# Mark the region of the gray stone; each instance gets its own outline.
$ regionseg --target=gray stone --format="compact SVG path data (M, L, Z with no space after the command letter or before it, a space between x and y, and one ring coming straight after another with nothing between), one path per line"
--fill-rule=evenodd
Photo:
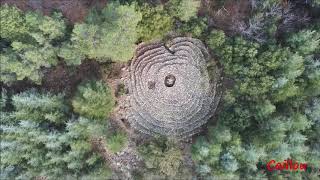
M197 39L182 37L174 39L167 44L162 43L140 44L136 50L136 54L130 66L129 97L131 107L128 119L131 125L140 132L154 136L161 135L183 138L190 136L198 132L202 125L206 123L209 118L213 116L220 98L220 92L217 86L220 79L220 71L213 61L203 43ZM209 61L214 65L214 72L208 72L207 65Z

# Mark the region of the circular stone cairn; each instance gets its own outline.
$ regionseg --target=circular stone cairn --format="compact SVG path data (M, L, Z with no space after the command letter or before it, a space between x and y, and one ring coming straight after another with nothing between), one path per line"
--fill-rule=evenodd
M130 67L130 71L129 94L131 109L128 119L133 128L143 133L153 136L161 135L179 138L185 138L191 136L199 131L202 125L206 123L208 119L212 117L218 104L220 98L220 94L218 88L218 82L220 78L220 71L216 65L212 66L209 72L208 62L214 62L204 45L200 40L186 37L180 37L172 40L166 44L162 43L140 44L137 49L133 60Z

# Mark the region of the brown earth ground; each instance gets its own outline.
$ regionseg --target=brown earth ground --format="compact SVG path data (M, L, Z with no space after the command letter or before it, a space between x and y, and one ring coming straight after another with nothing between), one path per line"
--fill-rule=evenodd
M198 14L201 16L207 15L208 17L208 23L209 27L213 27L224 30L225 31L229 33L232 33L233 28L234 24L245 21L247 20L250 14L251 8L249 0L227 0L223 3L219 3L219 1L206 0L202 0L201 2L201 6Z
M34 11L36 10L41 12L46 15L49 15L53 11L57 10L62 12L62 13L70 23L72 23L81 22L87 14L91 7L103 7L107 4L107 0L0 0L0 4L5 4L14 5L18 7L20 9L24 11L28 11L29 10Z

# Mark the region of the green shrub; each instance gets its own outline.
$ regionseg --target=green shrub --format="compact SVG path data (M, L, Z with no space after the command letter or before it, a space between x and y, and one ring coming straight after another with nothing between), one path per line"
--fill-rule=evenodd
M57 46L56 42L60 41L64 37L66 25L60 13L54 13L51 17L38 14L33 12L23 13L16 8L5 5L0 8L1 14L1 34L1 38L5 39L9 42L10 46L5 46L0 55L1 62L1 66L0 70L1 74L1 81L8 83L15 82L13 81L28 79L38 84L41 83L42 76L41 67L50 67L57 64L58 60L57 55Z
M142 156L146 164L147 172L145 172L149 177L150 173L162 177L166 177L170 179L173 178L181 178L183 179L187 177L190 178L190 174L186 173L186 169L183 165L183 159L181 150L177 146L173 141L162 138L157 138L152 141L145 144L139 147L138 151Z
M23 12L15 7L16 6L9 6L6 4L0 7L0 15L1 37L4 38L8 40L13 40L18 38L22 38L25 34L26 35L29 30L28 26L26 23L25 16Z
M135 5L120 5L114 2L115 3L109 3L101 12L93 11L89 16L86 23L76 24L72 32L71 42L64 44L60 50L59 56L63 57L67 64L79 65L84 58L92 58L102 62L104 62L110 59L114 61L127 61L132 59L135 48L135 43L138 37L136 28L137 24L141 19L141 14L135 10Z
M62 95L40 94L34 91L29 91L20 94L14 95L12 99L15 111L8 114L9 121L5 121L1 120L4 124L1 125L1 174L5 179L9 178L10 179L14 178L27 179L37 176L61 176L65 167L62 160L67 144L59 138L62 134L60 124L66 121L66 110Z
M127 136L126 135L126 134L119 132L116 133L112 135L107 138L107 148L113 152L114 153L118 152L124 147L128 140Z
M207 18L201 18L199 17L195 18L196 17L192 18L188 21L186 22L182 22L182 25L179 27L177 27L177 31L185 35L190 36L197 38L202 38L203 33L207 30L208 25L207 24Z
M107 124L100 121L89 120L85 118L73 119L69 120L68 114L70 113L65 103L63 94L56 95L39 93L34 90L17 94L12 96L12 104L15 110L3 112L1 108L1 124L0 128L1 132L1 158L0 179L34 179L38 177L44 177L48 179L58 179L62 177L76 179L88 176L88 177L101 179L110 176L110 170L106 169L104 162L100 155L93 151L90 142L91 137L102 137L106 134Z
M15 108L14 117L19 120L30 119L34 121L45 122L50 122L56 124L60 124L66 122L66 116L65 116L68 111L68 106L65 105L64 100L64 96L61 94L58 95L44 94L37 93L34 89L30 91L27 91L19 94L12 97L12 103Z
M72 100L72 104L74 111L74 112L78 113L82 116L92 119L103 119L107 117L111 112L115 104L115 102L113 96L112 96L110 88L107 86L101 81L91 81L86 83L79 85L78 90L75 96Z
M77 120L69 121L66 128L66 133L59 138L67 142L71 150L66 151L64 156L62 160L66 163L67 168L71 170L76 174L88 174L81 171L89 168L93 170L96 170L100 168L104 168L104 164L103 160L100 155L93 151L92 147L90 142L92 137L103 137L107 132L107 124L88 119L81 117L80 116Z
M154 7L152 7L148 5L143 5L145 6L141 7L142 19L138 24L137 31L138 31L139 39L143 41L157 40L161 39L171 31L173 30L173 21L174 23L172 16L169 15L167 10L161 5Z
M198 10L200 6L201 1L199 0L171 0L165 5L167 6L169 10L169 14L175 17L178 17L180 20L185 22L190 20L192 17L196 17L197 15Z
M311 30L303 30L299 32L291 35L287 40L287 45L293 49L294 51L299 53L303 55L307 55L315 53L316 49L319 53L320 51L320 33L319 31Z
M224 44L226 39L225 35L223 31L213 30L210 32L209 39L207 41L208 46L212 49L214 50L219 48L220 46Z

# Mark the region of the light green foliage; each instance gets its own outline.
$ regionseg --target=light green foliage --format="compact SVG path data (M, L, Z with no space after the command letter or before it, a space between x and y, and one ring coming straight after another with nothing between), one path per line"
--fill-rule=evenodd
M120 151L126 144L128 140L128 136L127 138L126 134L119 132L116 133L108 137L107 142L107 148L113 152L115 153Z
M166 3L153 6L146 3L139 9L142 13L142 19L139 23L138 26L139 40L143 41L160 40L171 34L178 33L199 38L206 29L207 27L207 19L197 17L198 8L200 7L200 0L171 0Z
M68 168L77 174L81 174L84 169L89 167L94 168L94 166L103 166L103 162L101 158L97 153L93 152L91 146L90 141L92 137L97 137L101 136L106 133L106 128L107 130L106 124L80 117L79 119L72 121L68 121L66 128L67 131L65 135L60 138L67 142L71 149L62 157L64 162L66 162Z
M212 49L215 50L213 49L218 49L219 47L225 43L225 33L224 35L223 31L216 30L212 30L210 33L209 38L207 41L208 46Z
M62 14L60 13L53 13L52 16L43 16L37 13L34 13L30 12L25 15L27 25L29 26L31 32L29 34L41 45L46 43L46 41L53 41L63 37L65 33L65 23L63 19L62 18Z
M223 154L220 159L222 168L228 172L235 172L238 168L238 164L235 158L235 157L228 152L228 153Z
M110 88L107 86L101 81L91 81L86 83L79 86L77 92L75 96L72 100L72 104L74 111L74 112L78 113L82 116L92 119L104 119L109 115L113 108L115 104Z
M76 179L87 176L100 179L110 176L110 171L105 169L104 163L101 157L93 151L90 142L90 137L102 137L106 134L107 126L100 121L89 120L81 117L78 119L67 120L69 111L65 103L63 95L42 94L33 90L14 95L11 100L15 111L9 112L1 112L1 179L32 179L42 176L51 179L55 179L65 177L71 179Z
M0 6L0 23L1 31L0 35L1 37L9 40L13 40L17 38L20 38L28 32L28 28L26 23L24 14L20 10L13 6L9 6L7 4Z
M239 175L233 173L238 169L238 160L244 152L244 149L240 146L242 146L240 137L235 133L231 133L230 129L222 125L214 127L210 127L208 137L208 139L202 136L198 138L196 142L192 148L192 155L194 160L196 164L197 173L202 177L209 177L214 176L217 178L221 176L224 177L228 176L235 177Z
M180 151L176 149L169 149L165 155L164 156L162 160L159 165L160 167L160 172L165 174L170 177L172 177L176 175L181 165L182 157L181 151Z
M140 154L141 154L145 161L146 165L147 171L152 172L162 177L172 178L181 176L183 171L182 158L182 154L181 150L177 147L176 147L175 143L169 140L167 140L163 138L158 138L146 144L145 144L138 149Z
M5 38L9 42L10 46L4 48L0 55L1 61L1 80L6 83L10 83L17 80L22 80L26 78L38 84L41 83L42 74L40 70L43 67L50 67L57 64L58 59L57 56L57 47L54 46L55 42L61 40L65 33L65 24L60 13L54 13L51 17L45 16L33 12L23 13L16 8L5 5L1 7L1 16L5 15L6 17L1 18L1 26L5 27L3 30L1 27L1 37Z
M39 94L38 92L30 91L15 95L14 95L12 99L15 111L9 114L11 121L7 121L1 127L2 132L1 145L2 150L1 171L6 178L13 177L28 179L39 175L48 176L58 176L63 174L64 162L60 160L63 156L63 152L67 145L59 138L62 134L59 130L59 126L65 119L66 110L63 101L62 95Z
M271 115L275 112L276 108L274 104L273 104L268 100L264 100L266 101L263 101L258 104L257 103L256 110L257 110L256 113L257 113L256 117L258 120L258 118L262 120L267 117Z
M84 58L92 58L104 62L111 58L114 61L128 61L133 55L135 47L135 43L138 37L136 27L141 18L141 14L135 10L135 5L120 5L117 3L109 3L106 8L105 8L100 12L93 11L88 18L86 23L76 24L73 30L71 41L63 46L60 51L59 56L63 57L68 64L80 64Z
M156 39L161 39L167 34L171 31L173 30L173 20L172 16L170 16L167 10L162 6L160 6L152 7L148 5L143 5L145 6L141 7L142 19L138 24L138 29L139 39L143 41L155 40Z
M197 15L198 10L200 6L201 1L199 0L171 0L165 5L168 6L170 14L174 16L179 18L182 21L189 21L192 17L196 17Z
M288 46L292 48L294 51L299 53L302 55L307 55L312 54L317 50L319 53L320 49L320 32L315 30L303 30L299 32L294 34L288 38L287 42Z
M133 52L135 47L135 43L137 39L136 27L138 22L141 20L141 14L135 11L134 5L128 6L117 6L110 3L103 12L106 19L105 21L110 23L103 24L102 27L108 33L105 33L102 40L103 40L102 48L108 50L105 55L105 56L109 57L114 60L125 61L129 60L133 56Z
M310 144L310 149L308 152L307 160L311 163L311 165L317 166L317 163L320 162L320 101L319 96L318 98L314 98L307 106L305 110L305 114L306 113L308 118L310 119L313 124L311 131L308 134L308 140Z
M46 47L40 48L30 45L25 44L18 42L13 42L12 45L13 49L8 49L3 53L0 54L1 61L1 76L2 74L1 80L8 83L18 80L23 80L27 78L36 83L40 84L42 76L40 69L42 67L49 67L56 64L57 60L56 55L54 51L51 47Z
M30 119L34 121L45 122L51 122L57 124L62 124L65 120L65 114L68 110L68 107L64 103L63 99L63 95L59 94L60 95L53 96L50 94L40 94L34 91L29 91L21 93L12 97L12 103L17 111L13 113L16 119L21 120L26 120Z

